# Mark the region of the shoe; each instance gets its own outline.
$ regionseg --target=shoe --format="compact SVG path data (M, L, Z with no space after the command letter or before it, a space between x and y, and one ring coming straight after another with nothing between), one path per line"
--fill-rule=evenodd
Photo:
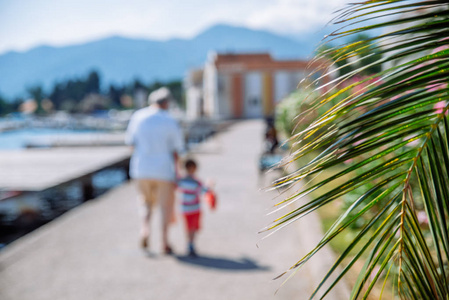
M141 248L144 249L148 248L148 238L146 237L142 237L140 243Z
M189 254L188 256L194 258L192 257L196 257L198 256L193 245L194 244L190 244L188 248Z
M164 254L168 255L172 255L173 253L173 251L171 247L169 246L165 246L164 250Z
M189 252L189 255L188 256L192 258L194 258L198 257L197 252L196 254L195 250L191 249Z

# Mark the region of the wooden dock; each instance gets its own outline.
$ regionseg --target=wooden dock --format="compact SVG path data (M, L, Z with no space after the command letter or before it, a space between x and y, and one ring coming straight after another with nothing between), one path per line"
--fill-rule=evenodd
M18 151L0 151L0 189L18 191L41 191L91 174L102 169L122 163L126 163L130 156L131 152L130 148L125 146L119 146L115 147L86 147L64 148L36 149L30 149Z

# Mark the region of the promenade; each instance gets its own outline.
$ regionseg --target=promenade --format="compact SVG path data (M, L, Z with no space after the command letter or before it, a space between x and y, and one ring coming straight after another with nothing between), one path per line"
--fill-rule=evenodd
M212 138L196 149L192 155L199 163L199 178L216 180L216 191L219 198L218 209L212 212L204 204L203 228L198 237L198 258L186 258L184 228L180 217L174 226L170 235L175 256L162 256L159 232L160 219L157 213L153 219L153 234L149 253L138 248L138 234L139 222L135 186L130 182L72 210L56 220L11 244L0 252L0 300L78 299L89 300L139 300L222 300L307 299L321 276L329 267L333 260L332 253L327 250L308 264L275 293L284 279L271 280L287 269L316 244L320 237L320 224L314 214L262 240L264 235L256 233L276 217L266 215L276 200L277 193L260 191L261 186L258 180L257 160L261 150L264 125L261 120L240 121ZM327 298L333 300L348 299L347 291L343 288L337 290ZM265 176L266 185L275 174Z

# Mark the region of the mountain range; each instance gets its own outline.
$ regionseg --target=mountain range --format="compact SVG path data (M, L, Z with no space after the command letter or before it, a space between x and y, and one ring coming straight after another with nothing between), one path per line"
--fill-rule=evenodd
M310 34L295 39L263 30L255 30L243 27L220 24L211 27L190 39L172 39L163 41L147 39L137 39L115 36L82 44L59 47L43 46L37 47L25 52L8 52L0 55L0 95L9 99L19 96L24 96L27 88L32 86L41 85L48 91L56 82L68 79L84 77L92 70L98 71L101 77L103 88L111 83L118 84L128 83L135 78L148 83L156 80L163 81L178 79L182 79L189 69L201 67L205 62L210 51L222 52L268 52L278 59L306 59L310 57L322 36Z

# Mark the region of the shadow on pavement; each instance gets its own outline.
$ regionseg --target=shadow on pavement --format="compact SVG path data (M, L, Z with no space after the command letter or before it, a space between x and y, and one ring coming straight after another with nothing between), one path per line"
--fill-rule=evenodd
M252 260L247 258L243 258L239 260L233 260L225 258L214 257L202 256L195 257L183 256L175 256L180 262L200 266L210 268L220 269L225 270L236 270L249 271L258 270L267 271L271 269L265 266L261 266Z

